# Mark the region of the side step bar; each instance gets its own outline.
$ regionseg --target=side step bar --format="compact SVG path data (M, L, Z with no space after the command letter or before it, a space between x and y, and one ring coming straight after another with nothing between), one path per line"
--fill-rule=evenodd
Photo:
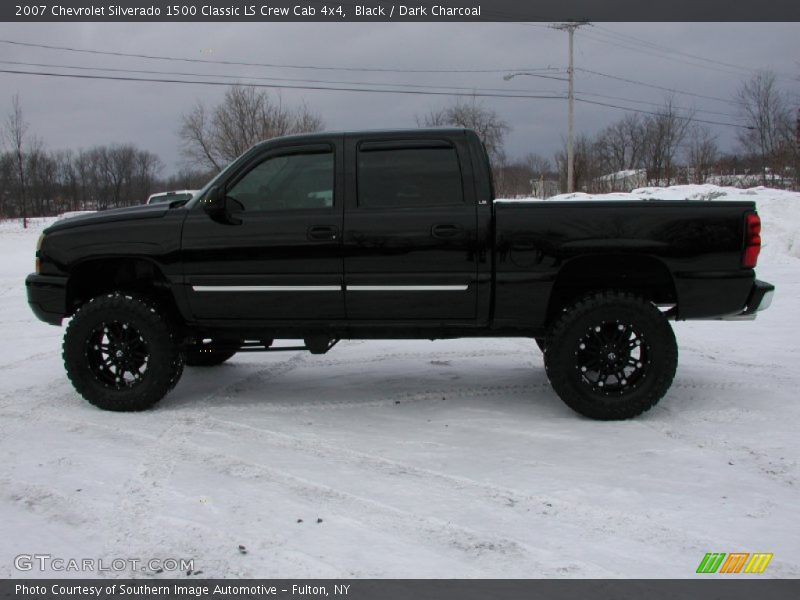
M230 349L236 348L236 352L286 352L307 351L313 354L324 354L331 350L340 340L328 338L324 336L312 336L304 339L304 345L300 346L273 346L273 340L245 340L243 344L239 346L231 346Z

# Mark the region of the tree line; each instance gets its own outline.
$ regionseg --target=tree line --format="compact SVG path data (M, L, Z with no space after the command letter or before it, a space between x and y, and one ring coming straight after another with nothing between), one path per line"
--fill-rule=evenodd
M740 121L737 136L738 147L731 151L722 151L714 133L693 110L679 109L672 96L666 97L661 106L643 113L630 113L593 135L582 133L576 136L574 143L574 167L575 189L587 192L629 191L635 187L696 183L712 183L747 187L755 185L800 189L800 133L796 119L799 103L778 87L776 75L769 71L761 71L742 83L733 101ZM555 153L552 160L533 154L508 162L502 152L495 153L494 170L499 195L510 197L537 194L537 181L551 181L550 188L542 190L542 198L566 189L567 153L565 148ZM494 111L486 110L483 119L499 119Z
M26 217L57 214L67 211L112 208L143 203L150 194L159 191L197 188L257 141L290 134L323 130L324 118L305 104L291 106L266 91L233 85L216 107L198 103L181 117L178 134L186 167L166 177L159 156L130 144L102 145L80 150L49 150L31 130L24 116L19 96L13 96L11 109L2 127L3 151L0 155L0 217ZM671 96L660 107L641 113L631 112L595 134L578 134L574 144L576 189L589 192L626 190L643 185L668 185L679 183L761 184L782 187L798 187L798 144L793 102L778 86L775 74L763 70L742 83L734 101L741 121L736 152L722 152L711 129L697 120L695 112L678 107ZM496 111L473 98L460 99L446 106L415 117L419 127L455 126L475 129L485 144L493 169L496 192L499 197L532 196L548 197L566 189L566 150L559 150L551 159L535 153L509 160L503 145L512 128Z
M183 170L167 178L160 177L164 165L157 155L129 144L102 145L80 150L48 150L40 138L30 133L29 125L24 117L19 97L14 95L11 110L2 129L7 148L0 156L0 217L15 217L24 218L59 214L67 211L94 210L120 207L143 203L151 193L165 189L195 186L209 175L195 170Z

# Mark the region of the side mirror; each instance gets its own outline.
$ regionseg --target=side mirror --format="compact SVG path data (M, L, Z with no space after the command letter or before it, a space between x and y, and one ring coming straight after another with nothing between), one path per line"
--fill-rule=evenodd
M202 200L202 205L205 212L211 216L217 216L224 212L225 208L225 196L222 188L218 186L213 186L206 194Z
M205 212L209 215L212 220L222 224L227 224L238 225L242 224L242 219L232 213L236 212L240 212L245 209L242 204L233 198L228 198L220 186L213 186L207 193L202 201L202 205Z

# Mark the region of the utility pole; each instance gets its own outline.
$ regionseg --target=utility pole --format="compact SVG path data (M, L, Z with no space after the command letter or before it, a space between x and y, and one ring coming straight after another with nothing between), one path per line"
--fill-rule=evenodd
M589 23L582 21L580 22L573 22L557 25L553 25L553 28L568 32L568 118L567 157L567 193L574 193L574 53L573 49L574 45L574 36L575 30L581 26Z

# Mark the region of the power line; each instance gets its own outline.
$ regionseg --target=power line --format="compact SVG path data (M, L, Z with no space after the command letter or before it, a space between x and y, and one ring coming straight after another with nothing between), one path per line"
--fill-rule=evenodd
M680 57L664 55L662 51L644 46L639 44L635 45L629 42L620 42L595 36L590 34L584 33L581 38L591 41L621 48L665 60L700 68L713 70L717 72L722 72L730 75L741 76L743 72L732 70L726 66L718 65L713 66L709 64L704 64L688 60Z
M463 91L513 92L539 94L561 94L562 92L551 90L540 90L497 88L480 88L472 86L423 85L425 84L349 81L310 79L282 77L271 77L243 75L210 74L191 72L149 70L71 65L0 60L0 64L26 66L46 68L71 69L85 71L177 76L221 78L235 80L231 85L243 80L274 81L283 81L303 83L311 83L376 86L403 87L426 89L443 89Z
M698 60L714 65L751 73L756 73L760 69L747 67L710 58L700 55L685 52L628 34L624 34L604 27L599 25L594 25L594 28L601 31L593 32L605 36L618 39L627 43L649 47L659 52L673 54ZM710 68L706 64L702 67ZM781 77L790 78L782 74Z
M303 90L401 94L420 95L484 97L534 99L564 99L565 95L513 94L482 92L453 92L398 89L354 88L311 85L292 85L241 82L237 84L244 87L276 89L296 89ZM145 78L105 75L94 75L71 73L42 72L4 69L0 69L0 73L39 76L83 79L159 83L220 86L230 86L232 82L224 81L213 81Z
M662 103L650 101L633 99L617 96L594 93L576 90L576 92L584 96L588 96L622 101L636 104L640 104L654 106L663 106L663 101ZM723 112L697 108L693 107L689 108L683 107L677 107L681 110L684 110L733 118L739 118L739 115Z
M335 87L315 85L295 85L265 84L241 82L237 84L245 87L275 89L295 89L317 91L333 91L363 93L378 93L441 96L457 96L532 99L566 99L565 95L513 94L482 92L454 92L400 89L396 90L388 89ZM196 85L231 86L231 82L223 81L143 78L122 76L27 71L6 69L0 69L0 73L21 75L96 80L138 82ZM659 112L638 109L575 97L575 101L644 114L659 115ZM700 119L692 117L680 117L689 121L741 128L748 128L738 124Z
M739 106L739 102L729 99L713 96L695 93L675 88L671 88L655 84L648 83L588 69L580 68L576 68L576 70L586 73L632 84L651 88L678 94L681 94L695 97L723 102L734 105Z
M524 68L516 69L512 68L492 69L411 69L391 68L345 67L267 63L260 63L240 61L219 60L153 55L101 50L84 49L3 39L0 39L0 43L20 46L89 54L155 60L224 65L232 65L271 68L300 69L361 72L424 73L504 73L515 70L538 71L546 71L553 70L549 67L541 68Z
M515 70L532 72L532 76L546 79L559 80L563 78L545 74L549 72L563 72L563 68L545 67L518 69L505 68L501 69L410 69L388 68L348 67L245 62L153 55L100 50L84 49L3 39L0 39L0 43L29 47L89 54L146 59L150 60L173 61L204 64L248 66L270 68L304 69L328 71L407 73L427 74L444 73L507 73ZM576 70L632 84L690 96L723 102L734 105L739 104L731 100L643 82L586 69L576 68ZM528 25L553 30L549 26L532 23L517 23L521 25ZM199 74L194 76L204 76Z
M405 87L418 89L455 90L470 94L474 92L510 92L516 94L551 94L558 95L562 93L554 90L541 90L497 88L483 88L463 86L443 86L403 83L351 81L253 76L247 75L215 75L193 72L171 71L160 71L103 67L90 67L75 65L0 60L0 64L79 70L83 71L124 73L158 75L196 77L209 77L235 80L232 84L248 79L262 81L283 81L305 83L334 84L361 86L379 86L395 88L401 88ZM617 96L581 91L575 91L581 95L622 101L630 103L654 106L660 106L660 103ZM680 107L679 110L699 112L737 118L733 114L702 109Z
M618 109L639 113L651 115L660 116L663 114L655 111L650 111L621 106L603 102L584 99L575 97L575 100L583 103ZM744 129L753 129L752 127L744 125L733 123L700 119L690 116L679 116L679 118L692 122L732 127Z

